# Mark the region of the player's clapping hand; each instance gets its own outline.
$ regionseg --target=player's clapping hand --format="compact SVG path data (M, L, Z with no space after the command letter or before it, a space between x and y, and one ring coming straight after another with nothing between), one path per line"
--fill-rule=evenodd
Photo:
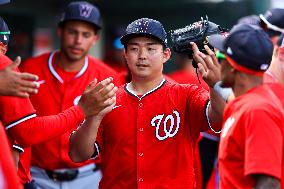
M199 51L198 47L197 46L193 41L191 44L192 45L193 53L193 57L195 61L196 61L198 65L198 69L203 79L212 89L216 82L220 81L221 77L220 66L214 52L206 45L204 46L206 51L207 51L207 55Z
M79 102L79 105L82 109L85 115L85 117L94 116L103 116L107 113L110 112L115 104L116 100L115 94L116 94L118 88L113 84L113 78L110 77L98 83L96 78L93 82L91 82L82 95Z
M17 72L15 70L19 65L21 62L21 58L17 57L15 61L10 65L0 71L0 95L9 96L15 96L22 97L24 98L29 97L30 94L36 94L38 91L39 84L35 81L38 80L38 76L37 76L33 74Z

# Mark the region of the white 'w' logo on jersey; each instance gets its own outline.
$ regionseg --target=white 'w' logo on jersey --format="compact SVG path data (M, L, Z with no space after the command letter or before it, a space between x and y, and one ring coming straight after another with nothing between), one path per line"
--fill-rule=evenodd
M179 112L175 111L173 111L173 114L175 115L170 114L165 116L165 114L156 115L151 121L151 126L152 126L156 127L156 131L155 134L157 139L160 140L164 140L168 138L174 137L177 133L180 125L180 117ZM162 123L164 124L161 124Z
M80 16L88 18L90 15L92 11L92 6L85 4L81 5L80 6Z

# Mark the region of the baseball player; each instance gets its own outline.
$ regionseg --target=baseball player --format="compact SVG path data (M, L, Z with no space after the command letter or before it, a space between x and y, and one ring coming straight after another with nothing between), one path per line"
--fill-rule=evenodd
M0 94L7 96L11 95L12 96L27 97L31 94L37 94L39 85L32 81L36 81L38 77L35 75L30 74L26 73L20 73L12 70L17 68L21 61L20 57L17 57L14 63L0 70L0 85L3 89L2 88L3 93ZM6 23L2 17L0 17L0 54L6 55L5 54L7 51L8 47L10 32L8 27ZM24 151L22 147L15 143L13 146L12 154L15 162L16 168L17 166L19 161L19 157L20 153L23 153Z
M208 39L210 44L225 54L225 59L222 60L221 69L222 87L232 87L236 98L228 104L224 112L223 125L220 144L219 153L220 184L221 188L283 188L284 185L283 178L284 169L283 140L284 129L283 124L284 118L283 103L283 98L284 88L277 83L271 84L263 84L263 75L270 65L273 49L273 45L268 36L262 29L256 26L245 24L235 25L226 39L221 36L212 36Z
M209 128L209 123L221 120L224 102L214 91L210 90L210 97L207 91L195 85L183 85L167 82L162 76L163 65L170 57L171 53L166 43L166 32L160 22L149 18L141 18L130 23L126 29L126 33L122 36L121 41L125 48L125 57L132 76L131 82L119 88L116 97L116 104L107 108L97 115L88 119L70 138L70 156L74 161L79 162L100 154L102 161L103 175L99 188L194 188L196 184L194 172L194 150L199 132ZM218 79L213 72L206 72L210 85L215 83ZM220 126L215 125L215 129L220 129Z
M68 108L77 104L82 93L88 84L96 78L99 82L111 76L114 78L113 82L117 85L116 72L97 59L87 54L90 49L97 41L99 37L98 33L101 28L100 19L100 13L97 7L85 1L80 1L68 4L58 25L57 30L61 45L60 50L45 54L29 59L22 64L21 70L38 75L39 79L42 84L37 95L33 95L30 99L36 110L38 115L44 116L56 114ZM32 146L31 173L36 183L39 188L51 188L55 189L66 188L72 189L87 188L97 188L101 175L99 165L94 160L90 160L80 163L76 163L71 160L68 155L69 147L69 137L71 133L78 125L73 124L71 129L62 135L43 143Z

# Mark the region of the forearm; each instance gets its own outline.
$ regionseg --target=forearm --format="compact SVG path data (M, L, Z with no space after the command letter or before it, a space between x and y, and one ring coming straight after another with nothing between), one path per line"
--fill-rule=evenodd
M98 129L102 119L102 117L96 117L95 116L87 118L83 125L75 132L71 135L70 140L69 157L75 162L80 162L84 161L88 159L93 155L96 150L95 146L96 136L97 138Z
M254 189L268 189L266 188L280 189L281 187L280 185L280 181L274 177L266 175L257 175L256 178L256 183Z
M210 99L209 116L210 122L222 122L222 120L224 108L226 104L225 100L221 98L219 94L218 93L214 91L215 90L211 88L209 89L210 93Z
M68 131L68 130L73 129L81 123L84 119L84 115L81 109L77 105L70 108L57 115L46 116L40 117L36 117L25 121L13 127L8 130L11 134L22 147L27 147L32 145L37 144L61 135Z

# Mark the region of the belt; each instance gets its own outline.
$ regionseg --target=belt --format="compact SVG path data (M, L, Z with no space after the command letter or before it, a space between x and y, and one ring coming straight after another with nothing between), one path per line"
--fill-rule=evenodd
M49 178L55 181L71 181L75 179L79 176L79 174L87 171L91 171L95 172L99 170L100 168L94 164L89 164L91 165L88 165L81 167L77 169L69 169L51 170L45 170L45 171Z

